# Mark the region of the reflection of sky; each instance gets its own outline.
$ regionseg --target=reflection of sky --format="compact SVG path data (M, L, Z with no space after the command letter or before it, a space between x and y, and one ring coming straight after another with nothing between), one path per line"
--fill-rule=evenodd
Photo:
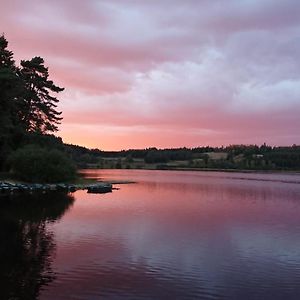
M283 232L285 230L277 231L277 229L263 228L256 228L256 230L244 228L240 229L238 228L234 228L231 233L232 240L236 247L238 252L245 258L254 257L263 263L264 260L268 260L279 263L290 264L296 263L300 266L300 259L299 255L300 243L299 225L294 232Z
M295 282L300 279L300 258L297 254L300 247L300 205L299 201L300 185L269 182L264 183L253 181L203 179L200 181L183 179L183 184L177 184L178 175L171 175L165 183L165 176L159 176L155 173L154 182L150 182L152 177L133 185L120 185L121 190L105 195L95 195L77 192L75 205L62 221L53 225L57 243L57 257L53 265L59 275L60 288L69 282L79 282L92 290L98 279L109 276L111 281L125 270L128 277L128 294L133 287L129 279L138 276L140 285L148 283L152 286L151 290L161 294L155 288L163 282L174 282L166 288L169 292L178 292L179 288L198 296L215 292L221 295L242 295L257 286L256 295L264 295L269 285L287 281L291 289L277 290L278 295L293 295L300 292ZM109 287L116 292L122 290L122 285L118 280L114 283L98 283L95 293L101 294L99 289L105 290ZM111 176L121 171L112 171ZM148 294L146 290L139 292Z

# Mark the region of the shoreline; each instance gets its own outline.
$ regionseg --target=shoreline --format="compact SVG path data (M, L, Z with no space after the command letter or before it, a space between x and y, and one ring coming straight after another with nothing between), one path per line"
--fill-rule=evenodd
M216 172L233 173L237 173L268 174L283 174L300 175L300 170L260 170L238 169L224 169L202 168L163 168L159 169L149 168L84 168L80 170L136 170L159 171L184 171L205 172Z

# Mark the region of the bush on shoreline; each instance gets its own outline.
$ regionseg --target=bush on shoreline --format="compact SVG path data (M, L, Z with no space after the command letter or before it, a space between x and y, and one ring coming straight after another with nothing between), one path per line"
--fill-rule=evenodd
M28 145L17 150L10 155L8 162L11 171L16 178L28 182L49 183L70 181L76 179L76 168L70 159L61 151L54 149L48 149L36 146L37 145Z

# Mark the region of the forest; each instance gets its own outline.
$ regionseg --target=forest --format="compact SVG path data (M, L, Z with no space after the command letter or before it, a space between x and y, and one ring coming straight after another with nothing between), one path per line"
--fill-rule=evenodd
M265 144L260 146L256 145L232 145L224 147L212 147L208 146L193 148L157 149L158 148L137 149L117 151L102 151L98 149L89 149L79 146L66 144L65 146L69 154L80 168L117 168L176 169L222 169L226 170L230 169L235 170L283 170L300 171L300 146L295 145L289 146L269 146Z

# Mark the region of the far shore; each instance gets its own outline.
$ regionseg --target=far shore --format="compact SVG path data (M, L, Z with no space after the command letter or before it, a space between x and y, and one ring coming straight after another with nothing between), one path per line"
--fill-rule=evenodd
M88 168L84 168L81 170L138 170L159 171L185 171L206 172L216 172L237 173L247 173L268 174L291 174L300 175L300 170L266 170L268 169L262 170L238 169L225 169L203 168L160 168L162 169L156 168L158 169L152 168L103 168L92 167Z

